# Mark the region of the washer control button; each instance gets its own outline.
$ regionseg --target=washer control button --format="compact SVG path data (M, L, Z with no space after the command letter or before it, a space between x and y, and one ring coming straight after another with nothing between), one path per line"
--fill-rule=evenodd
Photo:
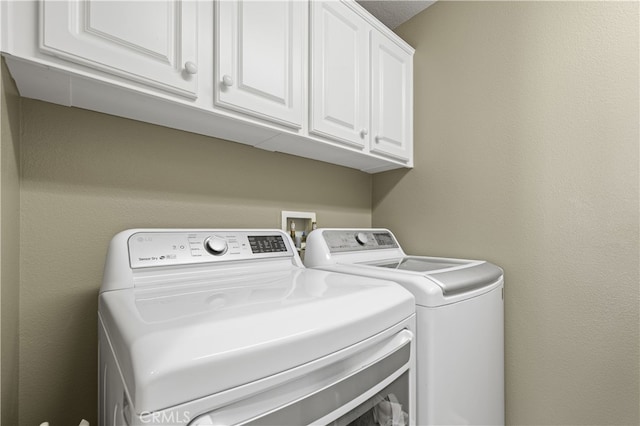
M227 252L228 246L227 241L223 238L215 236L211 236L204 241L204 246L206 251L213 255L217 256L222 255Z
M361 245L366 245L368 242L368 238L366 234L362 232L358 232L355 237L356 241Z

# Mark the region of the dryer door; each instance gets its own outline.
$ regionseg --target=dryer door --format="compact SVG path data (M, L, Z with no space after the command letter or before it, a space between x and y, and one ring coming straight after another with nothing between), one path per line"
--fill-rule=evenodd
M189 426L231 425L271 425L290 426L311 425L368 426L391 424L400 426L414 424L415 379L414 340L413 333L406 328L372 348L321 368L293 381L197 417Z

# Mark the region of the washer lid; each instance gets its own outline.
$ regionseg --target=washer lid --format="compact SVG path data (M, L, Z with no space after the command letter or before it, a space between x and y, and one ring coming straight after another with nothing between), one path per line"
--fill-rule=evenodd
M409 256L396 259L389 259L379 262L371 263L376 266L392 269L403 270L426 273L433 271L437 271L462 266L466 266L473 262L473 261L446 258L433 258Z
M314 270L294 269L286 271L247 275L241 280L224 280L220 278L174 289L128 289L106 292L100 295L100 316L119 365L131 402L137 413L156 411L210 395L270 376L338 351L378 333L409 317L415 310L414 297L407 291L392 282Z
M462 292L467 292L494 284L503 274L502 268L485 261L429 257L410 256L402 258L369 263L369 265L402 271L408 271L423 274L438 284L445 296L453 295Z

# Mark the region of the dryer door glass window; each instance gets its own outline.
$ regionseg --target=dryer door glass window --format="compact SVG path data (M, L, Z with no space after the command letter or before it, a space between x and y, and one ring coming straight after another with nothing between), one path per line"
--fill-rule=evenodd
M378 426L382 425L405 426L409 426L410 422L409 413L410 408L409 404L408 385L408 373L405 373L381 391L357 407L340 418L331 425L342 426Z

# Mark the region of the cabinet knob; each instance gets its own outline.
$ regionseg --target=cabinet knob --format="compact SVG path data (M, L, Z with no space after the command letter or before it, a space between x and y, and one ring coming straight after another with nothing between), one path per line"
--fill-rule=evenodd
M233 86L234 82L232 77L229 75L227 75L225 74L222 79L222 83L226 86L229 87Z
M367 134L368 136L368 130L363 128L362 130L361 128L360 134L361 138L364 138Z
M190 74L195 74L198 72L198 68L196 64L194 62L188 61L187 61L184 66L187 73Z

